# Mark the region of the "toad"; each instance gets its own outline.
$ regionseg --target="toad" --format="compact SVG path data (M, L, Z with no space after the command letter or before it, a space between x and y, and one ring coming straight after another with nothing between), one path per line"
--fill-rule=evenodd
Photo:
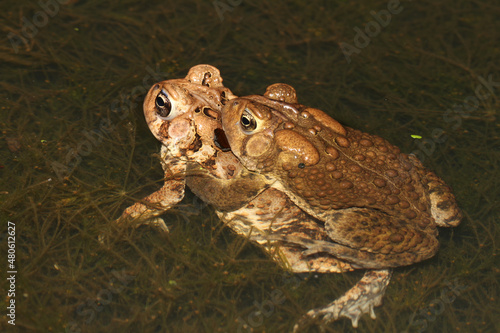
M221 129L220 114L223 105L236 97L223 85L219 72L215 67L207 65L198 65L191 69L185 79L167 80L154 85L147 94L144 104L145 117L152 133L162 143L160 160L165 173L165 181L162 188L126 209L120 217L115 221L117 225L131 223L136 225L151 224L158 227L164 232L168 232L168 228L160 216L183 199L186 185L206 203L213 205L220 219L235 232L263 246L273 259L295 272L340 272L353 270L352 266L327 254L321 254L304 258L301 250L268 238L269 234L290 235L301 235L305 238L310 237L326 240L328 236L321 224L298 207L283 193L276 189L269 188L270 180L261 174L248 171L231 152ZM369 277L369 281L374 283L385 282L385 277Z
M144 111L147 123L155 137L162 143L160 158L166 176L162 188L126 209L117 222L120 226L125 223L142 224L153 224L168 232L168 227L160 216L183 198L186 185L205 202L213 205L221 221L237 233L263 246L271 257L293 272L317 272L326 273L350 271L357 268L356 264L337 257L330 252L305 253L295 240L317 244L331 243L330 235L323 221L307 213L293 202L287 193L271 185L277 181L272 177L260 172L252 172L245 168L229 149L221 128L221 108L237 98L224 86L218 70L210 65L198 65L191 69L185 79L163 81L153 86L147 94L144 104ZM360 281L343 296L332 303L321 312L316 311L312 314L324 314L324 319L333 320L343 316L351 318L355 327L362 313L369 313L374 317L373 307L379 305L390 279L390 271L386 269L368 270ZM286 93L275 93L266 97L268 103L284 98ZM345 248L343 244L338 244L338 248Z
M312 255L327 254L356 268L371 269L373 274L382 274L388 280L390 276L389 268L412 264L432 257L438 249L437 226L450 227L458 225L462 216L449 187L431 171L427 170L415 156L401 153L400 149L380 137L344 126L320 110L299 104L293 87L285 84L270 85L263 97L256 95L233 99L224 106L222 113L223 129L232 151L246 168L272 179L271 187L286 195L295 205L320 222L327 237L320 239L310 235L290 235L269 234L268 238L302 249L302 257L306 258ZM308 315L314 317L322 316L327 321L338 318L338 300L328 306L309 311ZM360 313L368 312L374 316L372 308L381 302L378 295L359 308ZM351 318L356 327L358 315L342 314Z
M184 79L167 80L154 85L147 94L143 105L146 121L153 135L162 143L160 159L165 175L165 181L162 188L126 209L116 223L121 224L135 219L138 224L153 224L168 232L166 224L159 216L182 200L186 184L203 200L225 211L232 211L245 205L266 188L266 178L244 168L230 151L224 141L215 141L215 133L221 129L220 116L220 109L227 100L235 97L229 89L224 87L218 69L209 65L199 65L192 68Z

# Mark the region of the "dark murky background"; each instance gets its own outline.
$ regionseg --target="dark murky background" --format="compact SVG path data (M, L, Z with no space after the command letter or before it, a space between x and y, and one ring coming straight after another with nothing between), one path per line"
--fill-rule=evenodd
M149 86L163 79L183 77L191 66L205 62L219 67L228 87L237 95L262 94L269 83L285 82L295 86L301 103L323 109L342 123L386 138L406 152L414 152L452 187L466 216L458 228L440 231L441 250L436 257L416 265L397 269L375 321L364 315L356 332L497 332L499 328L498 280L499 158L498 114L500 97L500 5L491 1L368 1L134 1L60 0L24 1L2 0L0 7L0 109L0 170L1 272L7 271L7 223L12 220L16 227L16 327L7 324L6 310L9 285L3 272L0 287L0 332L245 332L244 323L257 332L289 332L298 318L311 308L327 304L355 284L363 272L327 275L306 275L294 280L265 256L259 248L234 235L219 222L213 211L189 194L179 207L164 217L172 230L168 237L147 226L132 230L115 230L109 224L124 208L160 187L162 174L158 158L159 144L149 132L142 115L142 101ZM325 326L325 332L354 332L348 319ZM98 244L97 237L102 231L113 236L109 248ZM280 304L269 303L273 290L282 291L286 299ZM389 6L393 12L389 18L375 15ZM304 331L316 332L321 329L313 322ZM112 125L106 133L102 124Z

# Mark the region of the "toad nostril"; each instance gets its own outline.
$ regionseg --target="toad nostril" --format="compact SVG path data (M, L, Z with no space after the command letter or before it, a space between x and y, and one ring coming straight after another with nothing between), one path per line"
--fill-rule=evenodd
M206 115L206 116L216 120L218 119L218 113L211 109L207 107L204 107L203 110L203 114Z
M210 83L211 73L208 72L204 74L204 79L203 77L202 85L205 86L209 87L210 85Z
M227 95L225 91L222 91L221 94L220 98L221 100L222 105L225 105L228 99L227 100Z

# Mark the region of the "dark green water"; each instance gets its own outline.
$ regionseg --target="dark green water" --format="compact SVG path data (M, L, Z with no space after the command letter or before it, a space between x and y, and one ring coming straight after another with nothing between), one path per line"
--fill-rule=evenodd
M437 256L420 264L396 269L382 306L375 309L377 321L364 315L356 331L346 318L322 328L312 322L304 332L499 332L498 290L499 194L500 20L500 6L489 1L328 1L96 1L1 1L0 6L0 210L1 332L244 332L243 323L251 324L254 332L287 332L307 310L329 303L357 282L364 272L328 275L306 275L295 281L253 245L223 227L212 210L189 194L178 208L164 217L173 230L167 237L148 227L117 231L109 226L124 208L160 187L162 174L157 156L159 145L146 126L142 113L142 101L149 86L163 79L183 77L191 66L205 62L220 68L225 83L236 95L261 94L270 83L285 82L295 86L301 103L319 108L346 125L387 138L407 153L414 152L453 188L465 216L460 227L440 231L441 248ZM10 325L6 316L9 297L7 242L8 220L16 224L15 294L16 306L15 326ZM284 293L284 301L259 310L276 290ZM113 236L109 246L100 246L96 237L103 232Z

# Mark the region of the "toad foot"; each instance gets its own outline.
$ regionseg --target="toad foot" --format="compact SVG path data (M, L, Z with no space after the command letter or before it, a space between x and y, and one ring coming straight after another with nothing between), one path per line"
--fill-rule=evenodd
M388 285L392 274L391 270L385 269L377 270L367 271L361 280L341 297L328 305L324 307L311 310L294 326L293 332L298 332L300 328L308 318L317 318L322 317L323 323L328 323L336 320L343 316L351 319L353 327L357 328L359 319L364 313L369 313L372 319L377 319L373 307L381 305L383 296Z

